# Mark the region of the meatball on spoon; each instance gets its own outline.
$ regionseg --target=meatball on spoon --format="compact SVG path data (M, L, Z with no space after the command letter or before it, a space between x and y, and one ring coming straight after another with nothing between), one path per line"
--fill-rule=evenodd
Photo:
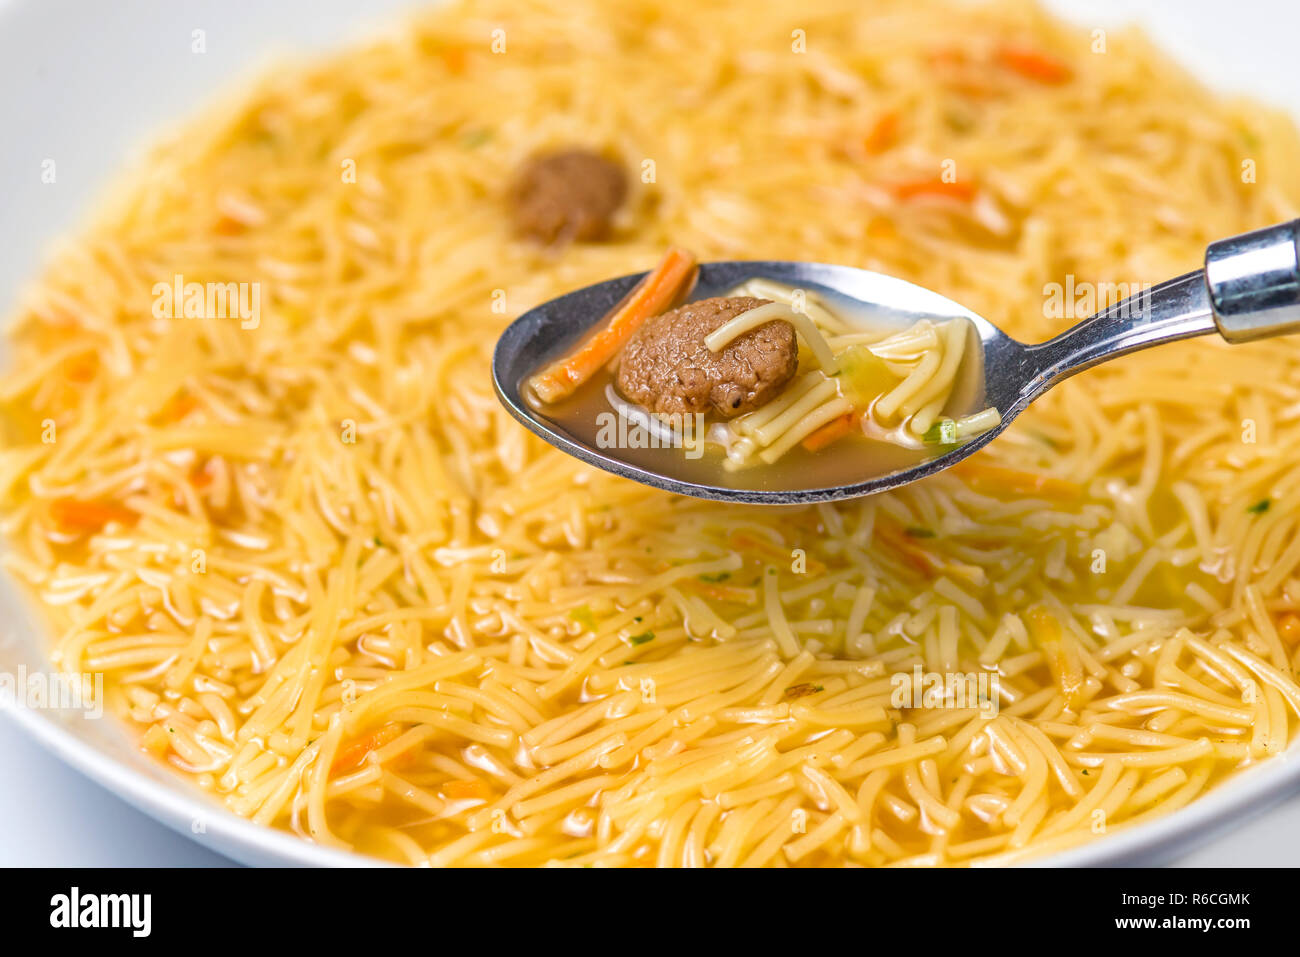
M995 439L1032 401L1069 376L1107 360L1156 345L1215 332L1234 344L1300 330L1300 220L1215 242L1207 248L1204 268L1140 291L1043 343L1021 343L984 319L944 296L899 279L847 266L785 261L696 262L676 249L653 272L614 279L571 292L524 313L505 330L494 349L493 372L496 394L515 418L547 442L589 464L651 486L704 499L761 504L795 504L855 498L899 487L953 466ZM869 325L873 334L815 327L801 307L803 293ZM705 421L717 453L691 455L691 417ZM786 305L736 293L765 285L796 291ZM870 456L885 438L899 455ZM619 414L596 428L609 407Z

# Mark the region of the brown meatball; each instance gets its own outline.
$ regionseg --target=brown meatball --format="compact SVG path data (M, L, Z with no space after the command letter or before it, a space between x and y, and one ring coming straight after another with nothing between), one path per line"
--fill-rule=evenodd
M615 163L595 153L578 149L535 155L525 163L511 187L510 198L515 229L518 234L547 243L601 239L609 234L612 217L627 196L627 182L623 170Z
M659 413L715 412L726 419L752 411L774 398L795 374L798 358L794 327L783 319L772 320L736 338L717 354L706 346L705 337L731 319L769 301L751 297L717 297L694 302L647 320L628 342L622 354L617 375L618 390L627 398Z

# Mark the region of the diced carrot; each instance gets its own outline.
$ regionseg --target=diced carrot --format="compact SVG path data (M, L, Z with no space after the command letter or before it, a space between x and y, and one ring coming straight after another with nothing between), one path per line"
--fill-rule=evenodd
M228 215L223 214L214 222L213 230L217 235L226 236L233 236L242 234L247 228L246 224L240 220Z
M330 774L337 774L360 766L370 754L399 737L405 729L399 724L390 723L384 725L341 748L336 754L331 766Z
M688 294L697 273L696 259L692 253L673 247L664 258L598 326L598 330L567 356L552 363L529 379L528 383L538 398L547 403L554 403L570 395L616 355L641 325L649 318L673 308Z
M449 800L475 800L488 801L492 796L493 792L489 784L485 780L474 778L476 779L460 779L447 781L441 787L444 794Z
M117 503L79 500L75 499L59 499L50 503L50 517L64 532L77 533L97 532L110 522L126 524L134 523L138 518L137 513Z
M894 185L893 190L896 197L903 200L925 197L942 198L968 202L974 199L977 193L977 188L973 183L966 181L955 181L951 182L936 178L905 181Z
M1282 616L1277 623L1277 629L1280 637L1287 645L1294 645L1300 642L1300 617L1293 613L1289 613Z
M70 358L65 364L65 372L67 380L77 383L86 383L93 380L99 362L93 354L83 354Z
M1063 62L1047 54L1027 48L1011 45L1003 45L997 51L997 60L1004 67L1024 77L1044 84L1057 85L1068 82L1073 76L1073 71Z
M458 46L450 46L440 51L440 56L448 71L454 75L462 75L466 70L468 59L465 48Z
M1082 497L1084 489L1080 484L1071 481L1006 467L990 465L981 461L969 459L954 466L955 473L976 484L994 491L1004 491L1022 495L1040 495L1060 499L1074 499Z
M857 419L856 413L848 412L832 420L814 431L801 441L801 445L810 452L817 452L852 432Z
M877 155L888 150L897 142L898 138L901 117L897 111L890 111L880 116L864 140L864 146L867 152L872 155Z
M159 415L159 419L164 422L176 422L181 420L192 411L199 407L198 400L191 395L182 392L174 396L163 408Z

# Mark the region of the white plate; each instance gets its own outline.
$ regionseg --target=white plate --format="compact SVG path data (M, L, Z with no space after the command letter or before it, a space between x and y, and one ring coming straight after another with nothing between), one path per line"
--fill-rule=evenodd
M21 283L35 275L52 240L75 227L116 171L159 131L191 113L275 54L333 46L382 27L416 4L410 0L372 0L363 6L347 0L114 0L0 0L0 184L0 315L10 315ZM1300 81L1295 74L1295 38L1300 32L1300 7L1287 0L1144 0L1053 0L1049 5L1086 28L1111 28L1136 18L1173 54L1216 87L1261 97L1300 115ZM76 714L14 709L16 720L59 757L163 823L233 858L251 864L359 865L371 860L318 847L231 815L171 773L141 756L115 721ZM1300 789L1300 761L1290 754L1256 768L1175 814L1042 862L1063 865L1153 863L1176 857ZM0 673L47 671L42 632L12 584L0 580ZM41 182L46 160L54 160L55 183ZM202 31L207 52L193 53L194 31Z

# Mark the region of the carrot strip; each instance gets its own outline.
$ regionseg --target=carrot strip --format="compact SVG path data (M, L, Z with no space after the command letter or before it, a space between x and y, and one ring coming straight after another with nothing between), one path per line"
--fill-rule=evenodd
M864 140L864 146L867 152L872 155L877 155L884 152L890 148L897 142L901 117L897 111L891 111L880 116Z
M493 791L487 783L481 779L459 779L446 781L441 787L444 794L449 800L474 800L487 801L492 797Z
M330 773L335 774L359 767L369 754L394 740L402 734L404 729L400 724L389 723L363 736L337 752L331 767Z
M134 523L138 517L137 513L119 504L71 499L60 499L50 503L50 517L65 532L85 533L98 531L110 522L118 522L124 524Z
M996 491L1007 491L1024 495L1043 495L1053 498L1069 499L1083 497L1083 487L1071 481L1006 467L990 465L979 461L966 460L955 466L954 471L964 478Z
M833 443L851 432L856 421L856 413L848 412L832 420L811 433L801 441L801 445L810 452L817 452Z
M664 258L609 315L597 331L570 354L552 363L528 379L528 384L540 400L546 403L554 403L570 395L616 355L641 325L649 318L675 307L692 287L697 270L694 254L673 247Z
M1026 48L1008 45L1000 47L997 51L997 59L1002 66L1026 78L1050 85L1058 85L1069 81L1073 76L1073 71L1061 61L1042 52Z
M769 540L745 531L733 532L728 540L730 545L737 550L751 552L775 564L788 566L792 558L792 549L784 546L778 546ZM818 574L826 571L826 566L818 560L806 557L805 570L811 574Z
M239 235L245 232L247 228L246 224L239 220L227 215L223 214L215 221L212 228L214 233L221 236L234 236Z
M907 565L929 578L933 578L946 567L946 563L939 557L918 546L903 532L884 523L877 523L874 534L885 544L889 545Z
M923 179L900 182L894 185L893 190L896 197L902 200L906 200L923 197L932 197L952 199L967 202L973 200L977 192L976 186L968 181L950 182L939 179Z

